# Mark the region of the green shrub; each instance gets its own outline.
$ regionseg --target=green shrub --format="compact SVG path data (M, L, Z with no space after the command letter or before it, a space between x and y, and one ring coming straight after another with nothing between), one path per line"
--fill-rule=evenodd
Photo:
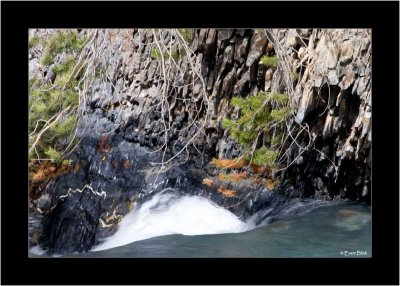
M300 75L296 72L291 72L290 77L293 81L294 81L298 80L299 76Z
M40 101L38 102L32 106L32 111L33 113L37 113L39 115L44 115L47 111L48 106L42 101Z
M282 104L280 105L285 105L288 101L288 96L285 94L283 94L275 92L271 92L270 95L271 99L277 103Z
M62 155L56 150L52 147L50 146L46 148L44 152L47 156L50 159L54 162L58 164L62 163L63 161Z
M279 63L279 59L275 56L268 56L266 55L261 58L261 63L267 67L277 67Z
M150 52L150 56L155 59L162 59L162 55L158 49L157 48L153 48Z
M54 128L55 134L58 137L66 137L72 134L73 130L74 130L75 124L76 116L69 116L67 119L62 122L58 122L58 124L56 124Z
M231 100L231 104L236 107L245 108L247 105L247 101L245 99L238 97L233 97Z
M222 127L225 129L231 128L235 126L235 123L231 120L227 118L223 118L222 123Z
M81 51L87 39L78 35L77 31L67 31L65 32L58 32L53 35L47 40L46 47L45 51L41 59L41 63L44 65L51 65L53 62L56 55L64 51L67 52L77 51Z
M162 60L162 56L164 57L164 61L166 61L170 59L172 57L175 61L179 59L180 56L176 50L174 50L171 52L170 53L167 51L166 50L163 54L163 56L157 48L153 48L150 53L150 56L155 59Z
M68 80L70 80L71 76L72 70L71 70L56 76L55 83L57 86L62 87L66 84L67 84Z
M279 150L272 150L267 148L263 146L255 151L254 153L253 162L256 165L263 166L268 165L270 166L274 164L279 154Z
M69 105L74 107L79 105L79 96L77 92L71 90L67 90L64 92L65 100L65 107L69 106Z
M180 34L187 43L190 43L193 37L193 33L191 29L178 29L179 34Z
M62 163L65 159L58 150L66 146L72 138L76 125L76 113L79 103L79 96L76 90L78 82L85 70L83 61L76 67L75 52L80 51L84 46L87 37L81 37L74 31L62 31L56 33L47 39L45 51L41 59L42 63L49 65L53 63L54 58L61 53L66 53L66 58L65 62L53 66L52 69L56 76L54 84L48 84L44 85L38 84L39 79L33 78L29 80L29 134L36 135L44 128L45 122L57 117L60 112L69 106L72 112L64 118L60 118L54 125L47 129L36 146L36 150L41 158L51 159L53 162ZM29 155L31 159L37 157L36 152L32 151ZM29 146L32 146L34 140L29 140ZM71 145L77 144L77 137Z
M36 47L40 42L40 38L38 36L34 36L30 38L28 44L29 49Z
M276 109L271 111L271 118L276 121L279 122L284 120L290 116L290 109L285 107L286 108Z
M231 136L236 139L241 146L246 160L252 159L253 164L261 166L273 166L279 155L279 149L282 138L282 134L278 134L268 137L270 142L263 142L263 146L254 151L254 145L261 134L270 132L270 128L287 120L291 113L290 108L286 106L288 102L288 96L277 92L267 93L261 92L258 94L247 98L235 97L231 98L231 104L240 109L240 115L238 119L234 120L226 118L222 119L222 128L229 128ZM269 149L264 145L271 146ZM282 130L278 128L277 130Z
M277 135L273 137L272 138L270 142L272 148L274 146L281 143L282 139L282 135Z
M69 56L65 63L61 64L58 64L53 67L52 70L56 75L64 74L65 73L72 70L75 64L75 62L73 58Z
M28 86L29 84L29 89L30 89L36 84L39 82L39 79L35 77L34 77L30 79L29 78Z

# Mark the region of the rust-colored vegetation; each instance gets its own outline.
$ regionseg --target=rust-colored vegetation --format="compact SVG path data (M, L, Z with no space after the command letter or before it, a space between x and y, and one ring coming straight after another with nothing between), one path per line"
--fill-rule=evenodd
M30 194L33 191L38 189L41 183L47 180L52 180L59 176L72 171L79 171L80 167L80 163L74 164L57 164L49 161L45 161L40 164L36 165L29 165L29 186L28 190Z
M109 138L108 134L104 134L106 135L103 135L100 141L96 150L96 153L103 153L107 154L111 149L112 148L112 144L107 144L108 136Z
M228 181L237 182L239 181L247 178L247 173L245 172L240 172L242 173L238 173L226 174L220 173L218 176L219 179L223 181Z
M247 164L247 162L245 160L241 159L221 159L213 158L212 161L215 167L219 168L234 169L240 169L246 166Z
M133 166L133 162L132 164L129 160L123 160L123 167L126 169L130 168Z
M214 181L208 178L204 178L202 182L203 184L209 186L207 187L211 187L214 183Z
M267 179L266 183L266 187L270 190L274 189L277 186L278 182L277 180L271 179Z
M221 187L220 186L217 190L217 192L221 193L224 197L233 198L231 197L236 197L236 191L229 189L225 189Z
M46 179L54 178L66 173L67 172L73 170L79 170L79 165L72 165L64 164L58 165L54 163L50 162L44 162L37 167L32 170L31 177L32 181L42 181Z
M238 170L243 168L247 166L249 166L251 170L254 174L263 174L270 175L271 169L270 167L258 165L253 163L249 164L246 160L242 159L220 159L214 158L212 159L212 163L216 168L225 169L233 169Z

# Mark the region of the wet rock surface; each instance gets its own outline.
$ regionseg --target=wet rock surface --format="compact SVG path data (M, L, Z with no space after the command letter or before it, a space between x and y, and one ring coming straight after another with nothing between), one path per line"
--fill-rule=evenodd
M74 156L80 159L80 165L79 170L60 176L50 185L46 189L39 198L33 202L35 206L40 212L36 225L32 225L32 232L42 227L40 241L36 238L30 241L31 247L38 244L49 250L46 254L68 254L87 251L106 237L112 235L117 229L118 222L131 210L150 198L157 193L168 188L181 195L193 195L206 197L214 204L228 209L243 219L247 219L255 212L267 206L275 206L284 202L286 197L272 192L251 181L233 182L228 183L219 181L217 177L211 177L215 182L212 186L208 186L203 183L204 178L211 178L204 169L214 169L210 166L204 166L201 161L189 161L184 164L174 164L163 170L153 162L158 162L159 156L148 149L137 144L124 141L118 134L112 139L104 140L100 137L98 142L91 137L77 150ZM221 189L226 190L233 189L234 195L228 197L221 194ZM111 146L107 153L100 151L96 152L101 144ZM263 195L268 192L268 196Z
M95 241L96 231L99 223L98 218L101 212L100 198L96 195L84 189L82 193L76 192L69 195L64 201L60 201L48 217L46 217L44 224L44 234L42 238L42 245L49 250L48 254L68 254L76 252L86 252L92 247Z

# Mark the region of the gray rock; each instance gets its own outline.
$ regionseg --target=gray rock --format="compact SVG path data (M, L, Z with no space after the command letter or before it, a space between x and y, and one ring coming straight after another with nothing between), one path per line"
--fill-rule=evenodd
M257 64L264 52L266 47L267 39L264 35L261 35L257 33L253 37L251 43L250 51L247 57L246 64L246 66L251 67L257 60Z
M51 206L51 198L49 194L43 194L37 201L37 206L43 211L48 210Z
M296 161L297 166L298 165L302 165L304 162L304 157L303 156L299 156L297 160Z
M342 44L339 61L341 65L345 65L350 63L352 60L353 59L354 45L352 41L348 41Z
M367 185L364 185L363 189L362 196L365 197L368 195L369 191Z
M314 90L309 83L306 83L306 86L303 92L298 109L296 114L295 121L298 123L302 123L307 114L315 108L315 103L316 103Z
M247 49L249 43L248 38L237 38L236 43L235 55L234 58L237 62L242 63L243 63L246 57L246 53Z

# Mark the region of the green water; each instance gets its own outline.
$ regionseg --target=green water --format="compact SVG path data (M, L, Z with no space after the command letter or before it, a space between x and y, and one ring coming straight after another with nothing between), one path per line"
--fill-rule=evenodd
M287 258L294 257L335 257L356 258L371 257L371 212L369 207L352 204L343 204L339 205L324 206L309 213L286 218L262 227L241 233L191 236L177 235L160 236L101 251L74 255L70 257L200 257L283 257Z

